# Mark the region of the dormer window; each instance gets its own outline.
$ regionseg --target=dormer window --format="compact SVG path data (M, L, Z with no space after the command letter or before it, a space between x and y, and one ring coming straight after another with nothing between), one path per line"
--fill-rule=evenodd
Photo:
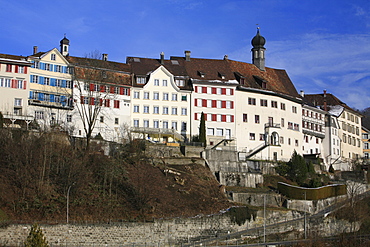
M225 74L218 72L218 74L221 79L225 79Z
M203 78L205 77L205 73L200 71L198 71L198 75Z
M139 84L145 84L146 80L146 78L144 77L137 77L136 81L138 85Z
M185 80L183 79L175 79L175 82L177 86L185 86Z

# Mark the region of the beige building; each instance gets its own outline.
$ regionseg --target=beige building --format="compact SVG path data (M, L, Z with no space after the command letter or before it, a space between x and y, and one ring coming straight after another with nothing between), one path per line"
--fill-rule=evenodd
M28 61L32 62L32 66L30 69L30 88L28 114L33 116L42 129L47 129L58 126L65 127L72 122L71 115L71 110L73 109L72 92L73 85L68 62L62 54L55 48L47 52L37 52L37 47L34 47L34 54L28 57Z
M26 57L3 54L0 54L0 95L1 93L0 102L0 111L4 117L6 126L13 127L27 127L33 119L33 117L28 115L28 103L30 70L31 63L26 60Z
M188 81L181 68L176 62L164 59L164 54L162 54L159 60L155 59L139 58L127 58L127 62L132 68L132 75L133 85L131 95L131 131L137 137L151 140L151 141L167 143L170 142L179 142L187 140L190 136L191 124L190 118L191 110L191 91L188 85Z
M338 99L338 98L331 94L327 94L325 90L323 94L314 94L306 95L305 98L331 115L337 118L337 125L338 123L337 134L340 139L340 158L337 163L339 164L342 163L342 170L350 169L352 160L357 159L361 157L363 152L362 148L361 131L361 121L362 115L357 112ZM334 138L329 141L332 143L337 142ZM333 149L335 145L331 145ZM334 155L334 149L332 153Z

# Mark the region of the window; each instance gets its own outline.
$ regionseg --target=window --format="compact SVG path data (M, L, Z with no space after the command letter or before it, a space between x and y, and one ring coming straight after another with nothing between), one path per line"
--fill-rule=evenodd
M72 89L72 81L68 80L66 82L66 87Z
M186 132L187 130L187 123L186 122L182 122L181 125L181 130L182 132Z
M285 123L284 125L284 118L281 118L281 127L284 127Z
M260 105L264 107L267 107L267 100L263 99L260 100Z
M153 109L153 114L159 114L159 106L154 106Z
M35 119L41 119L39 120L44 119L44 112L42 111L35 111Z
M22 99L18 98L15 98L14 105L15 106L19 106L17 107L22 106Z
M168 121L163 121L163 127L164 129L168 129Z
M154 86L159 86L159 81L160 80L156 79L154 81Z
M255 140L255 133L250 133L249 140Z
M265 139L265 135L260 133L259 138L260 141L264 141Z
M169 94L167 93L163 93L163 99L164 101L168 101L169 99Z
M153 127L155 128L159 128L159 121L157 120L153 120Z
M280 144L284 144L284 139L281 135L280 140Z
M177 130L177 121L172 121L172 129Z
M133 122L133 126L135 127L139 127L139 120L138 119L134 119Z
M159 100L159 93L158 92L154 92L153 95L153 100Z
M149 92L144 92L144 99L149 99Z
M258 124L260 123L260 116L259 115L255 115L255 123Z
M67 122L72 122L72 115L67 115Z
M292 111L293 113L297 113L297 107L296 106L292 106Z
M172 96L172 101L177 101L177 93L173 93Z
M243 116L243 122L248 122L247 114L244 113Z
M181 101L187 101L187 96L186 95L182 95L181 97Z
M150 127L149 126L149 120L143 120L143 126L146 128Z
M168 112L169 108L167 107L163 107L163 113L164 115L168 115Z
M271 107L273 108L277 108L277 101L271 101Z
M18 73L25 73L25 71L24 66L18 66Z
M114 108L120 108L120 101L118 100L114 100Z
M216 131L216 136L223 136L223 129L221 128L217 128Z
M248 104L251 105L256 105L256 99L254 98L248 98Z
M162 82L162 86L167 86L168 85L167 80L163 80Z
M177 86L185 86L185 80L183 79L175 79L175 82Z
M17 87L18 89L22 89L23 87L23 81L21 80L17 80Z
M135 113L139 113L139 105L134 105L133 112Z
M182 108L181 111L181 115L187 115L187 108Z
M39 80L39 76L33 75L35 76L31 76L32 78L31 82L34 83L38 83Z
M298 146L299 145L299 141L297 140L295 140L295 146Z
M145 84L146 80L145 77L137 77L137 81L136 79L137 84Z
M103 123L104 123L104 117L102 116L100 116L100 122Z
M51 54L51 60L54 60L55 62L56 58L56 54Z
M293 129L293 123L292 122L288 122L288 129Z
M51 64L45 63L45 70L49 71L53 70L50 68L52 67Z
M145 113L149 113L149 106L144 106L143 112Z
M12 72L12 65L8 64L6 66L6 72Z
M135 99L139 99L140 97L140 92L138 91L134 91L134 97Z
M172 112L171 110L172 115L177 115L177 107L172 107Z
M120 92L119 88L120 87L114 87L114 94L119 94L119 90Z
M62 80L58 79L56 79L55 82L55 86L60 87L62 86ZM96 84L95 86L97 86Z
M62 66L58 65L55 65L55 71L61 73L62 71Z
M207 128L207 135L215 136L214 135L214 128Z

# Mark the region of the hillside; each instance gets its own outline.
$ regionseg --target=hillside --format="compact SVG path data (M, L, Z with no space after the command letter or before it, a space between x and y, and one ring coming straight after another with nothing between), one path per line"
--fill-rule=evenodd
M66 135L58 133L33 133L18 131L11 131L0 129L0 143L3 147L0 151L0 188L0 217L11 221L26 222L36 222L63 223L66 219L67 191L70 190L69 197L69 216L70 222L99 222L137 220L148 220L161 217L194 216L200 214L210 214L229 207L230 205L214 177L206 167L192 162L183 165L155 164L152 157L147 154L145 145L141 143L131 143L121 146L115 147L115 152L108 156L102 155L98 146L87 153L72 146Z

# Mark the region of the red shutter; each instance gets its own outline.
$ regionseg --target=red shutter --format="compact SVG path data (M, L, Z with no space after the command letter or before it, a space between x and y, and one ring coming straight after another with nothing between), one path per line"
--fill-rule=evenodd
M203 114L204 116L205 121L207 121L207 114Z
M11 88L16 88L16 80L14 79L12 79Z
M23 89L26 89L27 87L27 81L23 81Z
M234 102L232 101L231 100L230 105L231 109L234 109Z
M114 91L114 86L111 86L110 89L110 93L112 93L113 95Z
M222 88L221 90L221 94L224 95L226 95L226 88Z
M194 99L194 106L197 106L198 102L198 99Z
M90 105L94 105L94 98L92 96L90 99Z
M207 87L202 87L202 93L207 93Z
M203 99L202 100L202 107L207 107L207 100Z
M217 94L217 89L213 87L211 88L212 94Z
M15 65L15 73L18 73L18 65Z
M212 121L217 121L217 114L212 114Z
M105 86L104 85L100 85L100 92L105 92Z
M222 122L226 122L226 115L221 115L221 120Z
M130 96L130 88L127 88L127 95Z
M212 100L212 108L217 108L217 101L216 100Z
M234 89L230 89L230 95L234 95Z
M221 101L221 108L226 108L226 101Z
M94 91L94 84L91 83L90 86L90 91Z
M105 105L106 107L110 107L110 99L105 99Z
M103 104L103 99L101 97L99 100L99 106L102 106Z
M231 122L234 122L234 115L231 115Z
M195 120L198 120L198 113L194 113L194 116Z
M27 66L25 66L24 69L24 74L27 74Z
M198 86L195 86L195 89L194 89L197 94L198 91Z
M80 96L80 103L83 104L84 104L84 96Z
M122 87L120 87L119 90L120 95L124 95L124 88Z

